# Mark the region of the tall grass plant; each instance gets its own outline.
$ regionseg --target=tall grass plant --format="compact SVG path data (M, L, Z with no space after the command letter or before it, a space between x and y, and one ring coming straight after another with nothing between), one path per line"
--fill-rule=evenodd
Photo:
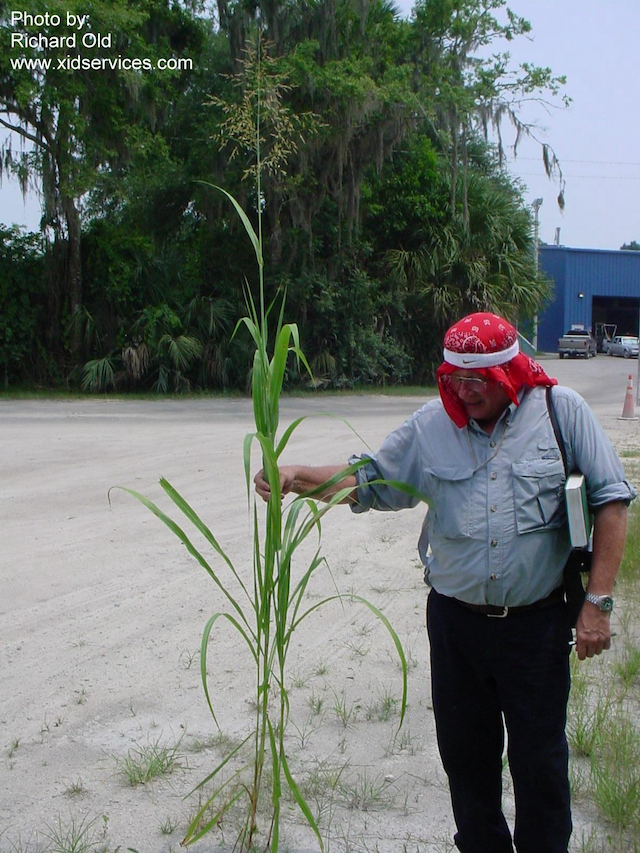
M321 851L323 842L318 825L291 768L284 738L289 716L287 657L296 628L319 608L345 598L361 603L385 626L396 649L402 672L402 691L398 706L399 727L406 709L407 665L401 641L380 609L357 594L336 594L307 605L305 595L311 578L325 563L321 550L321 521L326 513L346 498L351 489L338 487L343 478L357 469L359 463L349 466L325 484L335 492L321 507L309 495L297 497L285 506L281 501L278 461L304 417L294 421L281 432L279 404L288 358L293 357L309 371L296 325L284 322L285 298L268 304L265 295L262 217L262 149L269 145L268 168L275 171L292 146L283 142L283 134L292 136L296 125L279 100L285 84L266 54L260 37L248 52L240 79L243 94L241 106L226 111L228 137L255 154L255 166L249 170L255 179L257 231L236 199L224 189L217 187L236 211L250 241L257 263L258 293L255 299L247 283L245 287L247 314L237 323L248 331L255 348L251 376L255 429L245 437L243 448L244 469L252 529L252 580L234 564L208 526L164 477L159 482L166 495L188 524L184 527L144 496L126 488L172 531L211 578L226 600L227 610L213 613L204 627L200 655L201 679L212 718L217 722L207 676L207 659L210 640L220 620L230 623L249 652L255 670L254 727L244 739L192 791L201 800L182 843L193 844L219 825L227 814L237 815L239 803L243 805L236 846L241 852L261 848L278 851L280 842L281 798L291 797L315 834ZM272 493L263 516L251 494L252 448L257 445ZM260 823L267 831L258 833L258 812L267 797L260 796L264 783L270 787L270 817ZM311 536L316 537L316 547L309 561L299 568L299 547ZM197 533L222 565L220 571L193 538ZM408 486L394 482L395 487L414 493Z

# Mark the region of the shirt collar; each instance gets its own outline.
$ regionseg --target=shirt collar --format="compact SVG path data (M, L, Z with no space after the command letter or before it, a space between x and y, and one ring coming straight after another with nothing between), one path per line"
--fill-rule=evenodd
M526 386L523 386L517 393L518 404L511 402L501 417L501 420L503 416L508 424L516 411L524 396L527 390Z

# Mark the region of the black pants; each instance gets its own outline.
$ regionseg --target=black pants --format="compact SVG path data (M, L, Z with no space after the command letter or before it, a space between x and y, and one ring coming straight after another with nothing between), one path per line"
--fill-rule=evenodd
M461 853L512 853L512 839L502 811L502 761L505 725L508 733L508 759L514 786L516 809L514 841L518 853L566 853L571 832L567 742L565 737L566 711L570 682L569 657L571 633L563 602L495 619L469 610L432 590L428 598L427 621L431 650L432 693L439 750L449 781L457 833L454 840Z

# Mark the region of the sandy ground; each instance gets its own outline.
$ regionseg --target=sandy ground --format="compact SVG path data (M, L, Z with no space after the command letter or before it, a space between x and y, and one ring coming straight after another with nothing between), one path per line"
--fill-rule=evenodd
M164 475L204 518L245 577L251 578L250 520L242 464L242 440L253 424L248 400L166 401L0 401L0 834L0 850L36 850L57 829L94 821L86 838L115 849L154 853L177 848L195 806L183 797L212 769L223 754L210 740L217 732L206 706L199 673L199 642L206 619L223 604L221 593L173 535L134 498L110 487L119 485L136 489L169 509L157 480ZM428 684L428 649L424 625L425 588L415 549L423 511L357 516L339 507L324 521L323 541L329 569L320 569L310 589L311 602L338 589L366 596L388 615L409 655L409 708L403 732L395 739L401 675L384 628L360 605L329 605L312 616L294 640L290 670L292 721L288 736L293 767L299 780L325 781L310 794L313 807L322 807L322 825L329 851L427 852L448 850L453 828L446 784L437 756ZM368 445L373 448L424 401L418 397L337 396L288 399L281 404L283 425L302 414L311 415L295 433L283 461L338 462ZM619 450L640 447L639 422L619 422L627 375L636 363L600 357L590 363L553 361L549 371L585 395ZM229 630L221 627L211 644L210 685L221 730L229 739L246 735L252 722L252 673L247 653ZM146 785L129 787L118 767L131 751L155 744L178 748L178 765L171 774ZM305 851L318 848L289 805L288 850ZM340 699L353 714L345 727L334 709ZM217 850L213 835L196 849ZM585 825L593 815L577 811L576 824ZM512 817L511 794L507 783L506 811ZM225 576L220 559L211 562Z

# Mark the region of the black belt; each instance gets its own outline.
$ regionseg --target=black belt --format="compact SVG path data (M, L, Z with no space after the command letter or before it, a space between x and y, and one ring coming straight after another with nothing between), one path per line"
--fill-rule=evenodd
M517 606L478 605L469 603L453 598L451 600L463 607L477 613L492 617L503 618L509 615L523 612L559 603L564 600L564 590L562 586L554 590L546 597L530 604Z

